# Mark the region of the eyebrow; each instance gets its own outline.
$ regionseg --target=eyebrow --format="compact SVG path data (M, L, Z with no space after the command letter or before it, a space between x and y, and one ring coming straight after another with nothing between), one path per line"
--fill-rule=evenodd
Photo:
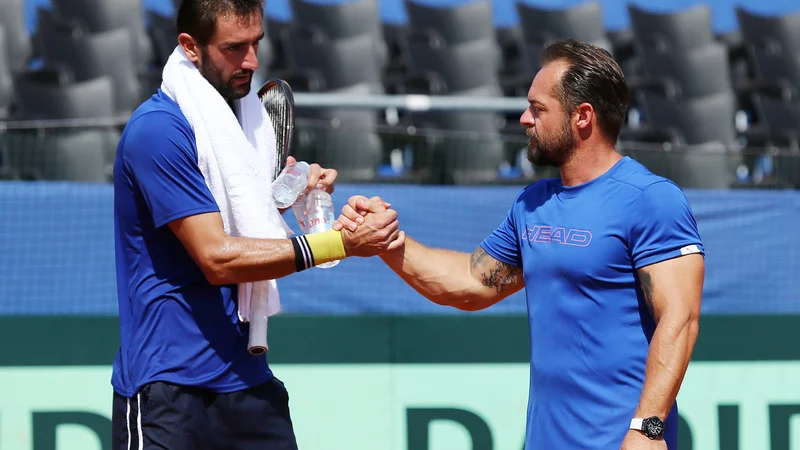
M229 47L240 45L244 45L249 43L249 41L229 41L223 43L222 46ZM259 41L263 39L265 36L265 32L262 32L259 36L255 41Z
M544 106L544 104L536 99L528 99L529 104L539 106Z

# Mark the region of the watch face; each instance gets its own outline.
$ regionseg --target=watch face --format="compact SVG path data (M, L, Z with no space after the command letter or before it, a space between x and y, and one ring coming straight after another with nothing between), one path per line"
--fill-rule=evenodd
M662 421L657 417L651 417L643 420L643 430L648 437L652 438L656 438L661 436L664 430L664 426Z

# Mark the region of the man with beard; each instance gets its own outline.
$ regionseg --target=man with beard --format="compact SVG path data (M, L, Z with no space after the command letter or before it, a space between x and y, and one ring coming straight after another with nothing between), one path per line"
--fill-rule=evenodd
M256 162L269 161L269 145L276 145L266 114L251 86L251 77L258 66L257 47L263 36L263 0L183 0L177 16L178 46L165 66L162 88L133 113L119 143L114 171L116 263L121 345L113 366L113 449L297 449L286 388L271 372L265 356L249 354L249 325L237 313L243 299L252 300L241 286L270 286L259 294L277 294L274 280L325 262L351 256L371 256L400 244L396 211L387 210L370 216L356 232L336 231L291 237L269 193L270 175L260 176ZM332 190L337 172L312 163L308 186ZM221 164L216 165L225 190L218 196L208 156L237 165L236 171L225 174ZM241 230L241 213L254 209L260 211L254 219L258 236ZM247 195L255 201L243 205L230 199ZM216 140L221 134L232 140Z
M605 49L569 39L549 46L542 53L541 66L528 92L529 107L520 118L529 138L528 158L537 165L558 167L561 177L537 181L519 192L504 222L471 254L430 248L406 236L403 247L380 255L387 265L419 293L435 303L469 311L483 310L525 287L530 328L531 365L525 450L574 449L611 450L677 449L678 420L676 398L696 340L704 276L704 250L689 203L680 189L669 180L656 176L636 162L616 152L615 147L627 108L628 89L620 68ZM356 229L358 217L379 206L379 199L351 198L335 228Z

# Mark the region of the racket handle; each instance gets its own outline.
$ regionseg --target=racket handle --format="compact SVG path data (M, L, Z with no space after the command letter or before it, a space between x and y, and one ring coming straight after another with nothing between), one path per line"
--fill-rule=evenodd
M268 319L265 311L252 311L249 323L249 333L248 350L251 355L260 355L266 353L268 350L267 335L267 327Z

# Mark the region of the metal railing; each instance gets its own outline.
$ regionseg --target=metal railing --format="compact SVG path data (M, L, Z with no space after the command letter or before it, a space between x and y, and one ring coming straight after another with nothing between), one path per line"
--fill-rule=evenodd
M527 140L517 120L528 104L525 98L402 95L350 95L319 93L295 93L295 102L299 112L328 112L327 118L300 116L296 119L294 152L298 158L315 161L339 169L342 182L381 182L487 184L525 184L542 177L558 176L556 170L531 166L526 157ZM0 178L11 179L72 180L106 182L110 180L117 142L128 116L86 119L19 121L0 121ZM701 146L681 146L622 140L618 146L620 152L640 161L654 172L668 177L685 187L723 188L732 187L800 188L800 152L784 148ZM420 125L419 117L432 117L432 113L476 114L486 113L496 123L487 131L467 131ZM349 112L359 110L371 111L370 120L350 120Z

